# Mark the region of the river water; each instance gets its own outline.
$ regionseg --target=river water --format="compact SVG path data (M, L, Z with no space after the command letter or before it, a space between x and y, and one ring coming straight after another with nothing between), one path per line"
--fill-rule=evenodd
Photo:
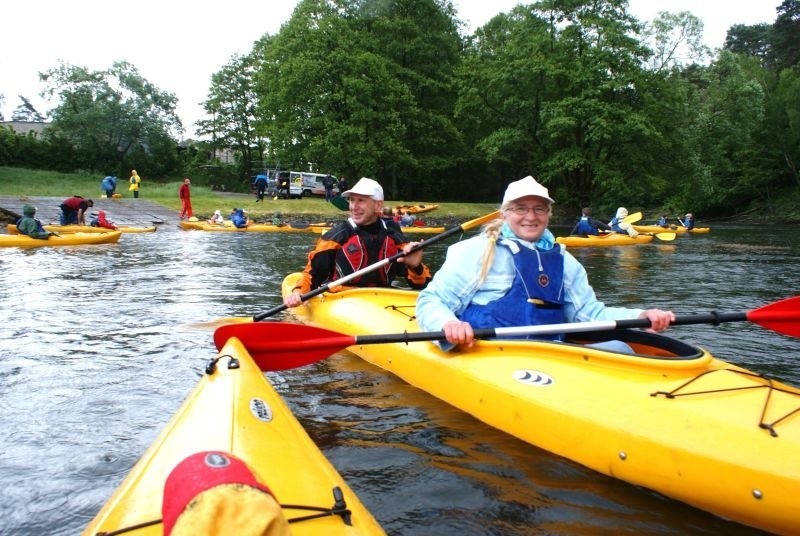
M285 274L303 267L312 234L207 233L164 226L155 234L127 234L115 245L0 251L0 306L5 315L0 337L0 535L73 535L88 523L197 382L206 361L215 354L211 330L195 326L225 316L251 316L280 303L280 281ZM269 375L302 424L390 535L646 534L753 534L757 532L592 471L521 442L486 425L344 351L314 365ZM667 307L682 315L709 311L747 311L797 293L800 279L800 238L796 228L727 227L715 227L709 235L679 236L675 241L628 247L573 250L589 272L598 296L611 305ZM733 324L675 327L670 335L704 347L718 357L800 387L800 341L744 322ZM448 241L428 247L425 260L434 268L441 264Z

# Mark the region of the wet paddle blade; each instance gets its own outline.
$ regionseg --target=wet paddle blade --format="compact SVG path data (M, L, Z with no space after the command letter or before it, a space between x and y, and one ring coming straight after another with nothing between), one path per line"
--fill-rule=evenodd
M657 233L656 232L655 237L663 241L671 241L675 240L676 236L676 233L671 233L663 232L661 233Z
M356 343L355 337L319 328L300 324L261 322L257 323L251 322L225 325L215 329L214 342L218 350L222 348L230 337L236 337L241 341L261 370L268 371L284 370L299 367L319 361Z
M800 295L795 297L784 299L753 310L746 313L747 320L755 323L765 328L787 335L795 337L800 337Z

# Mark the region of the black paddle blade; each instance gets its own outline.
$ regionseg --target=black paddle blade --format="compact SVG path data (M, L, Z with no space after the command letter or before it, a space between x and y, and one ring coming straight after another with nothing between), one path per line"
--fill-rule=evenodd
M222 348L229 338L234 337L238 338L251 355L262 371L284 370L306 365L319 361L354 344L356 340L354 336L350 336L327 330L301 324L274 322L256 322L223 325L214 331L214 342L218 350Z

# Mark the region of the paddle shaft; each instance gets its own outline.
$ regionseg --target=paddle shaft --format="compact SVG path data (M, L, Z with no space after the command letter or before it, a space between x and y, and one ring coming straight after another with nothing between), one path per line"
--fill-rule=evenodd
M597 331L608 331L616 329L637 328L649 328L651 324L650 320L646 318L552 324L536 326L528 326L474 329L474 338L479 339L545 335L567 333L579 333ZM445 340L444 332L426 332L368 335L361 335L353 336L353 344L376 344L400 342L413 342ZM711 312L691 315L678 316L670 325L711 324L742 321L748 320L747 313L742 312L720 313Z
M422 249L427 246L445 239L462 232L477 224L487 221L498 214L496 212L452 228L431 237L413 247L408 253L400 252L357 271L325 284L300 296L302 301L306 301L331 289L342 285L367 273L371 272L389 264L400 258ZM257 322L261 321L282 311L287 309L286 304L281 304L270 309L260 314L254 315L253 320Z

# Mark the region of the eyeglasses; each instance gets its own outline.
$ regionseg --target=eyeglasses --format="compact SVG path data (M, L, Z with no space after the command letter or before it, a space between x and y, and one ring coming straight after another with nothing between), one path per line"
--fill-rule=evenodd
M510 211L519 216L526 216L531 210L535 215L540 216L545 215L550 213L550 207L540 206L529 207L521 206L512 206L505 210Z

